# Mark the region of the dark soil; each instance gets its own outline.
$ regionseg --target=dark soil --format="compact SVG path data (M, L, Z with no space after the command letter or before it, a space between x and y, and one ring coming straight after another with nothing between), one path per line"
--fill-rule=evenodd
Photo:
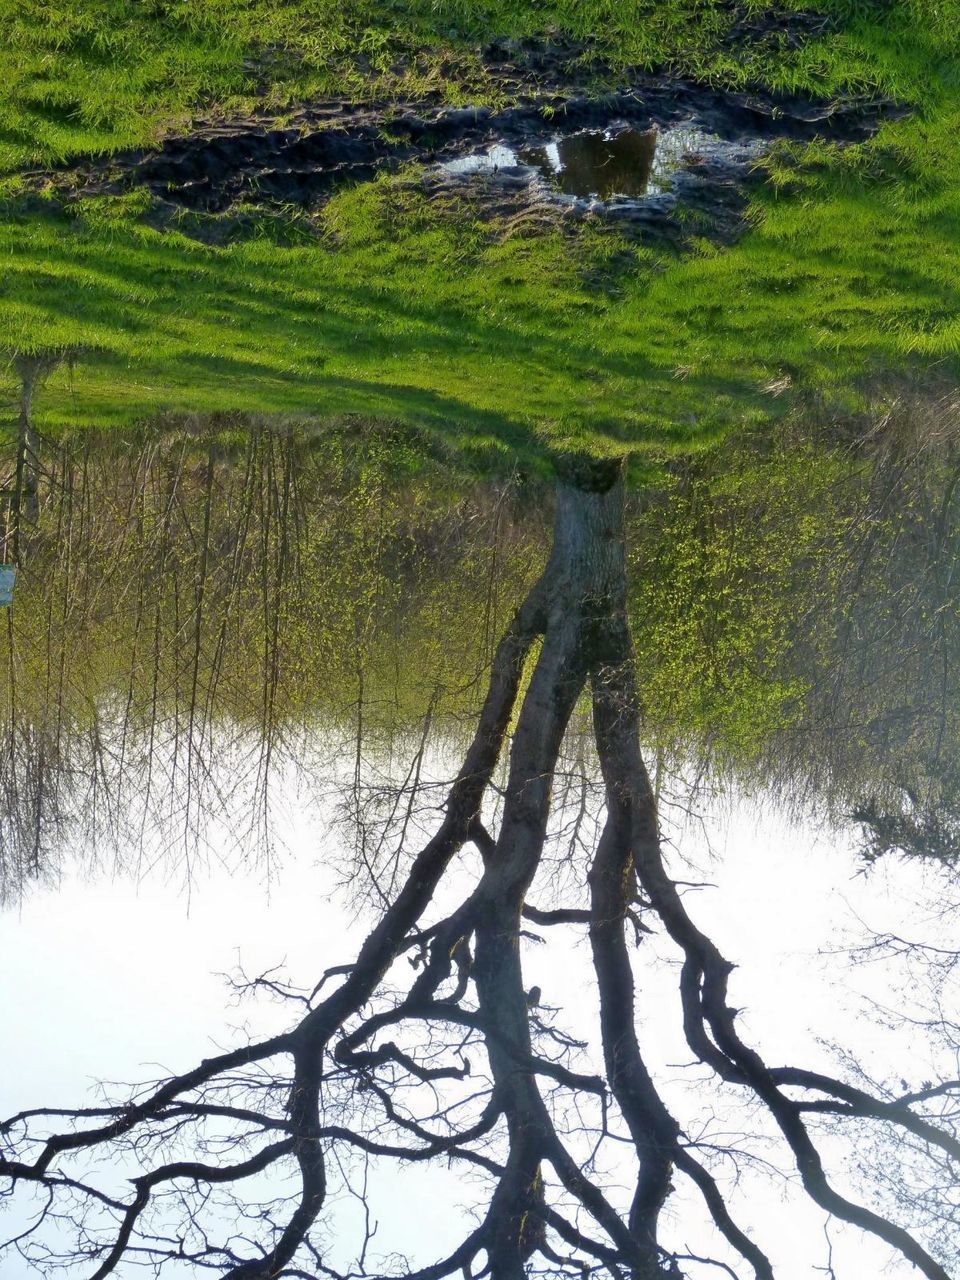
M169 138L155 149L124 152L108 160L74 164L53 175L29 175L35 181L51 181L66 194L114 192L145 185L162 208L220 215L241 203L314 207L338 187L418 163L426 189L448 191L460 184L438 170L439 164L501 142L519 148L547 137L616 125L663 129L685 123L732 145L698 157L673 179L673 198L614 202L589 209L642 234L681 236L691 231L723 240L736 235L745 203L748 179L756 157L778 139L862 141L896 105L865 98L829 101L757 91L727 91L664 75L638 74L605 93L588 92L583 86L609 81L610 73L582 45L499 42L484 51L488 66L514 104L505 108L451 108L433 100L407 103L325 101L305 106L282 121L267 117L198 124L189 135ZM468 180L497 214L519 213L545 196L524 174L510 172L495 178ZM824 27L822 15L770 13L763 18L744 19L743 38L793 43Z

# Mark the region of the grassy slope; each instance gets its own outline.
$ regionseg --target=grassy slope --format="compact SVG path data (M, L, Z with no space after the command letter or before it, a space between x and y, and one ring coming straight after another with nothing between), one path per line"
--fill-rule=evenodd
M452 99L488 94L470 43L483 34L600 33L614 63L660 62L729 80L753 76L783 87L877 89L903 97L917 110L853 153L815 147L774 167L776 182L757 192L755 229L737 248L675 258L638 254L626 263L611 237L588 235L576 244L555 235L494 239L462 209L444 215L388 181L342 194L329 206L322 240L299 238L268 224L222 248L139 224L135 211L117 201L27 211L13 199L0 223L0 319L7 348L91 345L101 354L53 380L45 400L52 418L124 419L158 408L239 407L319 413L350 411L402 417L482 440L516 444L533 434L601 447L701 439L731 420L762 415L789 400L773 390L826 383L836 386L919 361L952 371L960 336L960 4L904 0L883 6L833 3L841 29L801 49L734 58L715 42L730 19L719 7L679 0L653 7L621 2L374 4L307 0L132 5L125 0L28 5L0 0L16 11L0 61L6 95L0 111L7 166L141 140L176 125L193 110L240 109L258 92L277 105L317 91L358 92L373 77L408 91L440 84ZM59 13L56 42L40 17Z
M734 79L755 75L784 85L805 83L824 69L794 58L747 56L724 47L721 39L735 18L729 6L710 0L416 0L77 0L0 0L0 82L4 87L0 111L0 166L8 169L86 151L108 151L155 138L198 112L239 111L263 105L280 109L315 94L364 94L371 90L413 95L435 90L457 102L488 98L497 94L478 57L478 45L491 38L554 35L589 41L615 65L673 63L704 74ZM862 68L844 67L870 80L873 71L870 58Z

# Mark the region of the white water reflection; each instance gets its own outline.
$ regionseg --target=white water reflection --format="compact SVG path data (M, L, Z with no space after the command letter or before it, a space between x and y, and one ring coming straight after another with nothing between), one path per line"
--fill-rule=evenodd
M668 193L678 172L713 158L739 162L757 153L758 144L730 143L716 135L687 124L660 130L655 126L642 130L623 124L613 124L603 129L586 129L567 134L557 132L544 141L516 147L500 141L483 150L449 161L440 167L447 175L500 175L514 171L543 179L558 193L576 199L599 200L652 197Z

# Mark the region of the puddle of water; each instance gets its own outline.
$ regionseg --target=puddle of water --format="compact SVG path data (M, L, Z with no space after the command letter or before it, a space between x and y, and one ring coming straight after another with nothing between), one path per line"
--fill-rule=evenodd
M636 198L664 193L670 189L670 178L691 158L723 145L719 137L685 125L661 131L655 127L644 130L616 126L601 130L585 130L567 135L555 134L549 141L516 149L501 142L484 151L449 161L441 167L449 174L492 174L511 169L535 170L560 193L580 199Z

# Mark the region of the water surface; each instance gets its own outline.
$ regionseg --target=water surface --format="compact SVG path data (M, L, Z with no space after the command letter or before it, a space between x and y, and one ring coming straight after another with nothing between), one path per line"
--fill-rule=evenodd
M517 146L501 141L481 150L446 163L443 168L446 173L462 175L495 175L514 170L528 170L549 184L557 193L578 199L606 201L617 198L641 198L661 195L671 190L671 181L680 171L702 164L709 157L742 149L726 143L718 136L687 125L661 130L655 126L642 129L614 122L606 128L588 129L566 134L556 132L545 139Z

